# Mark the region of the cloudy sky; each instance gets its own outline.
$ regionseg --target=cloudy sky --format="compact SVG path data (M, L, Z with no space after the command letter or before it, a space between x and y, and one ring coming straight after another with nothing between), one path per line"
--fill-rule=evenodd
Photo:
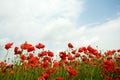
M119 38L120 32L120 0L0 0L0 46L3 46L5 43L10 42L14 42L15 45L20 45L20 44L25 42L26 41L30 42L28 43L36 44L40 42L45 44L48 49L55 51L65 50L67 47L67 43L69 42L73 43L74 46L77 47L88 45L97 46L101 49L116 49L120 48L120 36Z

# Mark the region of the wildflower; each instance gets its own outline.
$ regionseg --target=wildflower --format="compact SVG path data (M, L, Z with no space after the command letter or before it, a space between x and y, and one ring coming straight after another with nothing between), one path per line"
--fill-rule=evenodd
M116 60L120 60L120 55L119 53L116 57Z
M26 50L32 46L32 44L24 43L23 45L22 43L20 47L22 47L20 48Z
M77 53L76 52L75 57L79 57L80 55L81 54Z
M63 80L63 78L62 77L58 77L54 80Z
M73 49L72 54L75 54L76 52L76 50L74 50Z
M44 80L46 79L42 76L37 79L39 80Z
M35 46L35 47L39 49L44 48L46 46L44 44L40 43Z
M68 43L68 47L70 48L74 48L74 46L70 43Z
M4 62L0 62L0 68L3 67L4 67L8 64Z
M68 56L68 60L73 60L74 58L74 56L73 58L71 54L66 55Z
M85 47L80 47L78 50L78 52L84 52L88 49Z
M59 52L59 55L61 59L65 60L67 55L66 54L65 52Z
M49 74L50 74L53 73L51 74L55 73L55 70L50 68L48 69L47 69L46 73Z
M107 76L105 80L113 80L113 78L108 76Z
M49 78L49 74L48 73L44 73L43 76L45 79Z
M84 54L82 57L82 61L86 61L87 59L87 58Z
M10 43L5 44L5 48L7 51L10 47L11 49L11 46L14 44L12 42Z
M120 49L118 49L117 52L120 52Z
M27 51L30 52L35 50L34 46L29 46L31 47L28 47Z
M46 61L51 62L51 57L45 56L42 61Z
M76 76L77 72L73 67L69 66L68 65L67 70L70 76Z
M116 77L116 79L114 80L120 80L120 76Z
M56 60L54 60L53 63L53 68L58 67L59 66L59 62Z
M48 54L47 51L43 51L39 53L38 52L38 57L42 57Z
M43 61L42 63L42 67L45 68L47 68L49 66L49 62L47 61Z
M93 55L98 55L99 54L97 50L93 48L89 45L87 48L87 49L89 52L90 53L95 54Z
M33 67L38 67L39 63L39 61L38 57L32 57L28 60L28 64Z
M16 54L19 48L17 47L16 48L15 46L14 51Z
M112 71L112 70L114 66L114 62L113 62L109 60L105 60L104 63L104 68L108 71Z
M52 51L48 51L48 56L53 57L54 55Z
M13 71L10 71L10 72L11 77L14 73Z
M22 61L23 59L23 62L26 58L24 54L23 53L20 57Z

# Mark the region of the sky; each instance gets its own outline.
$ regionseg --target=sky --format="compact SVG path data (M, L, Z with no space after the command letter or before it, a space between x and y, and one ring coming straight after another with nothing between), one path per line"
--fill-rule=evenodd
M67 43L71 42L76 48L83 46L85 46L90 45L94 47L98 46L98 49L104 50L113 49L119 49L120 47L120 36L119 38L120 32L120 0L0 0L0 44L1 50L5 43L10 42L14 42L14 46L18 46L26 41L29 43L34 44L41 43L45 44L47 49L51 50L57 53L58 52L67 49ZM1 51L0 56L4 56L2 55L4 49L2 50Z

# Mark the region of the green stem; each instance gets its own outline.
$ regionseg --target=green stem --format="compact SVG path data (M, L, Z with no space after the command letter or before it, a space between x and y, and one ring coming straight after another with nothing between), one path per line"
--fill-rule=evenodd
M6 59L9 51L7 49L7 54L5 55L4 60L6 63Z

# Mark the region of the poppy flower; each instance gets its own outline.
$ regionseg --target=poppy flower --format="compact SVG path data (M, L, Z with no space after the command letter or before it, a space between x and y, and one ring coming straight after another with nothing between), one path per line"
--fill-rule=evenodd
M59 55L61 59L65 60L67 56L65 52L59 52Z
M54 55L52 51L48 51L47 54L48 52L48 56L53 57Z
M69 66L67 66L67 70L69 74L69 75L74 76L76 76L77 72L73 67Z
M54 74L55 72L55 70L51 68L47 69L46 73L49 74Z
M107 76L105 80L113 80L113 78L108 76Z
M113 62L109 60L105 60L104 62L104 66L105 70L110 71L112 71L114 66L114 62Z
M14 51L16 54L19 48L17 47L16 48L15 46Z
M39 80L45 80L44 76L42 76L37 79Z
M46 61L51 62L51 57L45 56L42 61Z
M78 50L78 52L84 52L88 49L85 47L80 47Z
M70 48L74 48L74 46L70 43L68 43L68 47Z
M66 55L68 56L68 60L73 60L75 58L70 54Z
M79 57L80 55L81 54L77 53L76 52L75 57Z
M14 52L15 56L17 54L22 54L22 50L18 50L20 49L17 47L14 48Z
M116 60L120 60L120 55L119 53L116 57Z
M63 78L62 77L58 77L54 80L63 80Z
M53 63L53 68L58 67L59 66L59 62L56 60L54 60Z
M35 50L34 46L29 46L31 47L28 47L27 51L30 52Z
M24 54L23 53L20 57L22 61L23 59L23 62L26 58Z
M11 46L14 44L12 42L10 43L5 44L5 48L7 51L10 47L11 49Z
M75 54L76 52L76 50L72 50L72 54Z
M21 46L21 49L27 50L30 46L31 48L32 44L24 43L25 44L21 44L20 48Z
M47 68L49 66L49 62L47 61L43 61L42 63L42 67L45 68Z
M120 49L118 49L117 52L120 52Z
M48 73L44 73L42 76L46 79L49 78L49 74Z
M10 72L11 77L14 73L13 71L10 71Z
M44 44L40 43L35 46L35 47L39 49L44 48L46 46Z
M43 51L39 53L38 52L38 57L42 57L48 54L47 51Z
M33 57L28 60L28 64L33 67L38 67L39 62L39 58L37 57Z

